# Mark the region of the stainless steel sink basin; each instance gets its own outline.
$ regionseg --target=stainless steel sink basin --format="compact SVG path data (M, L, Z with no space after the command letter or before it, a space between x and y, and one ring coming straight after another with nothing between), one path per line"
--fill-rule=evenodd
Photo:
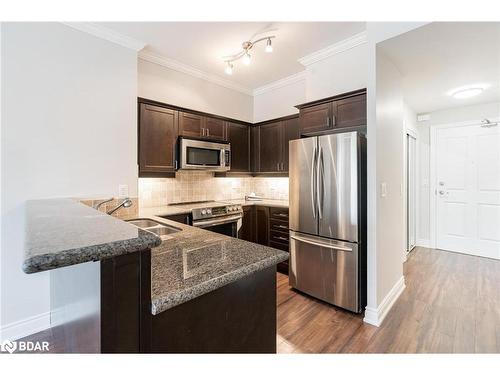
M182 230L177 228L172 227L162 226L157 226L159 227L145 228L146 231L152 232L160 236L168 235L179 231Z
M129 220L128 222L140 228L145 228L157 226L162 224L156 221L148 219L135 219L133 220Z
M181 231L182 229L161 223L157 221L149 219L134 219L132 220L128 220L128 222L140 228L153 233L161 237Z

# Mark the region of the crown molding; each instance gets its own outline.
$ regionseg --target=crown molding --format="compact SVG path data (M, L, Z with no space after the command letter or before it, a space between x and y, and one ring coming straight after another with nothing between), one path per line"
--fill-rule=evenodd
M255 96L284 87L298 82L304 81L306 77L306 72L305 70L275 81L257 88L253 90L253 95Z
M252 96L253 93L251 89L228 80L216 75L208 73L178 61L147 51L141 51L138 56L140 59L163 66L170 69L196 77L218 85L227 88Z
M127 48L131 49L135 51L139 51L145 47L146 43L124 35L117 32L108 28L101 26L91 22L61 22L65 25L72 28L92 35L97 37Z
M363 44L367 42L367 35L366 30L362 32L357 34L336 43L327 47L317 51L298 59L298 62L306 67L312 64L327 58L346 51Z

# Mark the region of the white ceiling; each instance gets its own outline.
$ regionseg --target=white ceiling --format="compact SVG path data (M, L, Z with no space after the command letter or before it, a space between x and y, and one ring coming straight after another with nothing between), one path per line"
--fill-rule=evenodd
M449 23L440 22L430 24L384 42L378 45L396 66L403 76L403 88L406 101L417 113L421 113L462 106L496 101L500 101L500 23L477 23L457 22ZM458 87L475 84L486 84L491 86L482 93L475 97L457 100L446 94Z
M251 90L302 71L304 67L296 61L300 58L365 30L365 22L196 22L106 22L99 24L129 37L147 43L145 50L182 63L211 74L217 75L236 84L243 86ZM224 74L224 63L221 57L234 54L241 50L241 42L267 35L277 35L273 42L274 52L269 54L264 51L265 43L257 45L252 51L252 63L246 67L241 60L236 62L232 77Z

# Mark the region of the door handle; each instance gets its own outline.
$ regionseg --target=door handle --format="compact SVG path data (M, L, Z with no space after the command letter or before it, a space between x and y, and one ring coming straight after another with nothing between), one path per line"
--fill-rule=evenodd
M323 173L324 175L323 156L323 151L321 146L319 146L319 149L316 168L317 168L316 176L317 180L317 189L316 198L318 210L318 215L319 219L322 219L323 213L323 201L324 189L323 185L324 183Z
M311 199L313 218L316 218L316 167L316 163L317 149L315 148L313 152L313 154L311 166L311 178L310 185L311 195Z
M352 252L352 249L350 248L338 245L330 244L326 243L318 242L301 237L293 235L291 235L290 238L297 241L306 243L322 247L340 251L345 251Z

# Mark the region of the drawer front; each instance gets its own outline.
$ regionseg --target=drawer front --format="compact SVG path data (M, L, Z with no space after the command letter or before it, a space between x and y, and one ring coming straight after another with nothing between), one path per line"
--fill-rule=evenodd
M271 218L281 220L288 221L289 219L289 213L288 208L281 208L271 207L270 210L270 214Z
M279 220L273 219L271 219L270 222L270 229L276 231L281 231L287 233L288 233L289 228L288 223L288 221Z
M277 242L287 244L289 243L289 237L288 233L284 232L280 232L272 230L270 232L270 242Z

